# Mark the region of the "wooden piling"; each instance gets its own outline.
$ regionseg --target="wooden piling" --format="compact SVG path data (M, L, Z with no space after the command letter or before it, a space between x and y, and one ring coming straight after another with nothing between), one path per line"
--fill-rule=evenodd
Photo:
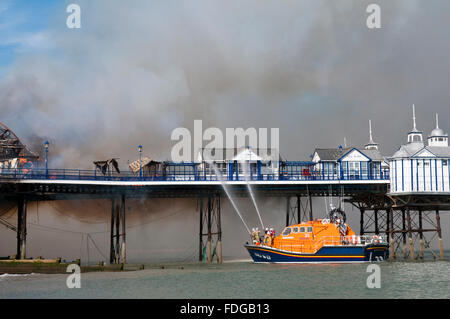
M439 209L437 209L436 212L436 222L438 238L439 243L440 257L441 260L444 260L444 252L443 248L442 235L440 221Z
M110 264L114 263L115 258L114 243L114 233L115 213L115 200L113 197L111 200L111 220L110 239Z
M202 261L203 259L203 199L204 198L200 197L199 202L200 215L199 226L199 261Z
M18 215L17 238L17 257L23 260L26 259L26 246L27 226L26 228L27 220L27 203L24 197L19 197L17 204L18 206Z
M120 203L116 202L115 209L115 256L115 263L118 264L120 263L120 216L120 209L119 204Z
M389 239L390 255L390 259L392 260L396 259L395 250L394 231L394 224L393 220L395 219L393 217L394 211L392 207L387 212L388 225L389 229Z
M364 216L365 210L362 208L360 208L360 235L363 236L364 234Z
M218 235L217 233L218 238L217 245L217 260L220 265L223 261L222 256L222 242L221 238L222 234L221 227L221 212L220 195L217 195L217 206L216 210L217 230Z
M288 197L290 196L286 197L286 227L289 226L290 222L290 197Z
M125 264L126 264L126 205L125 196L126 195L122 194L121 202L122 216L122 244L121 255L122 263Z
M420 259L424 259L424 246L423 229L422 210L419 210L418 214L419 222L419 257Z
M212 237L212 228L211 230L212 224L211 220L212 206L211 198L209 195L208 199L208 203L207 220L207 262L212 262L212 247L211 243Z
M406 239L406 222L405 209L403 209L401 210L402 214L402 244L403 258L406 259L407 257Z
M407 209L407 215L408 233L409 243L410 259L413 260L415 259L413 242L412 235L411 220L410 211L408 207Z
M220 265L223 261L222 256L222 242L220 239L217 243L217 247L216 251L217 257L217 261Z
M313 221L313 211L312 200L312 196L309 189L308 185L306 186L307 188L307 193L309 200L309 209L310 207L309 213L309 217L310 221Z
M376 209L374 210L374 214L375 230L375 234L378 235L379 235L379 231L378 216L378 210Z

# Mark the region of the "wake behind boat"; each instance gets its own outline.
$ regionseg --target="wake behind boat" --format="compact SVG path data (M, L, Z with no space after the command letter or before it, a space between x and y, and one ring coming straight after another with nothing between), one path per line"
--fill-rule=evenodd
M252 235L253 244L244 245L255 263L338 263L382 261L388 258L388 242L381 236L358 236L345 222L345 213L339 209L334 208L330 213L330 218L326 219L319 219L288 226L277 236L266 234L263 241L259 240L259 236L256 231Z

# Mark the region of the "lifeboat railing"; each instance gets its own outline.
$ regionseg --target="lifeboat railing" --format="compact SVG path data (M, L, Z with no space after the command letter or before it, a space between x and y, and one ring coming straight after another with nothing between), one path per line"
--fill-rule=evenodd
M377 235L369 236L371 235L354 235L350 236L331 236L321 237L320 240L312 242L309 240L300 240L290 241L286 243L278 243L272 247L285 251L294 252L315 253L325 246L364 246L369 244L378 243L387 243L385 236Z

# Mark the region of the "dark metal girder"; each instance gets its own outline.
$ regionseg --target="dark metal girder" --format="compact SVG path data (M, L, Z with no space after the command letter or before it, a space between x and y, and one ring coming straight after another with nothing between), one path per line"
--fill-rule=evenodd
M153 197L172 198L197 197L208 194L212 192L218 192L223 195L225 194L221 185L145 185L141 186L105 185L81 185L66 183L68 184L46 184L42 183L30 184L7 182L9 183L0 183L0 187L1 193L0 198L15 198L19 193L23 194L25 193L36 199L44 200L65 199L77 195L82 195L95 196L99 198L109 198L113 195L124 194L128 197ZM335 185L317 184L281 185L274 185L254 185L254 189L263 196L271 197L302 196L308 196L308 191L313 196L338 196L342 194L345 196L354 196L368 193L382 195L388 190L386 185L357 184ZM246 185L229 185L234 195L238 197L249 197ZM344 188L341 194L341 187Z

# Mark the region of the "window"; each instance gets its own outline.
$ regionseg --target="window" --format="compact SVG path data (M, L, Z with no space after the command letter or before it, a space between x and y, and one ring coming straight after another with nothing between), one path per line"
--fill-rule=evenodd
M447 160L443 160L442 162L443 166L447 166L448 163Z
M282 235L285 236L289 235L291 232L291 228L289 227L287 228L283 231Z
M362 175L367 175L368 171L368 163L366 162L361 162L361 171Z
M305 233L305 227L300 227L300 233Z
M309 226L311 227L307 227L307 232L310 233L313 231L313 227Z
M360 162L348 162L349 170L350 175L359 175L360 173Z
M298 227L293 227L293 233L298 233L298 229L299 231Z

